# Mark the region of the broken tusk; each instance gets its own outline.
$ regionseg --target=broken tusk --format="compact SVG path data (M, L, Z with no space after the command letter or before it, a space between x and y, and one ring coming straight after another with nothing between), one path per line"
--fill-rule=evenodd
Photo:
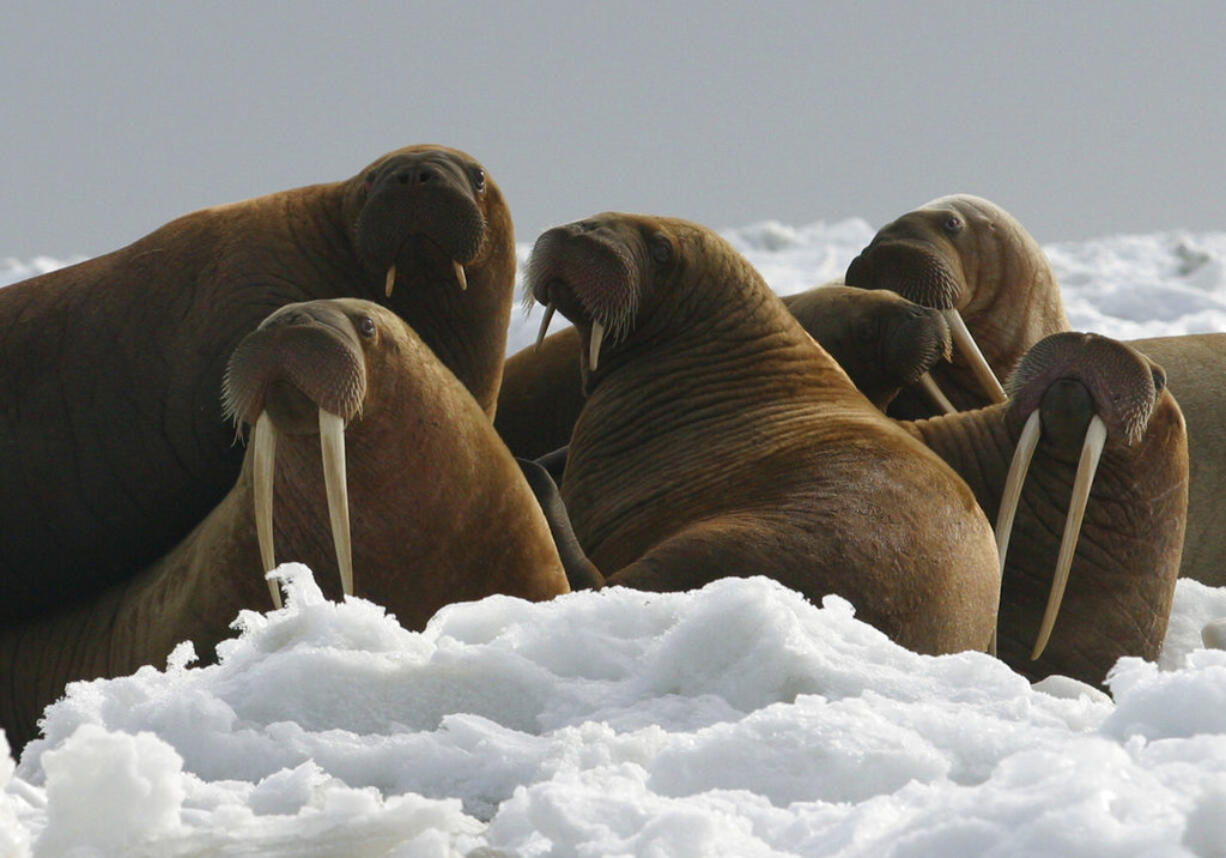
M919 384L932 403L944 414L952 414L958 411L941 390L929 372L924 372L919 379Z
M320 408L319 420L321 447L329 516L343 591L346 596L353 595L352 549L349 517L345 459L344 418Z
M591 328L589 351L589 372L595 372L598 365L599 354L603 338L604 330L603 324L599 321L593 320Z
M1086 434L1071 496L1055 572L1046 609L1035 645L1030 660L1037 660L1045 649L1062 601L1092 483L1107 436L1107 428L1101 419L1096 414L1091 420Z
M262 412L256 422L253 441L253 492L257 537L263 570L265 574L276 567L273 536L273 494L277 432L275 425L266 412ZM276 581L267 580L274 605L279 610L282 606L280 590Z
M941 311L949 326L953 342L982 385L989 400L994 403L1004 402L1007 398L1004 390L966 326L959 312L955 308Z
M395 285L396 273L396 265L389 266L386 276L385 283L385 297L391 297Z
M549 325L555 312L555 305L551 302L546 304L544 315L541 322L535 345L538 350L547 333Z
M1007 552L1017 508L1027 472L1041 433L1040 411L1034 410L1023 425L1002 493L995 530L999 561L999 570L1002 586ZM997 636L994 630L989 649L989 654L996 655Z
M461 291L465 291L467 288L467 282L465 270L460 262L453 260L454 274Z

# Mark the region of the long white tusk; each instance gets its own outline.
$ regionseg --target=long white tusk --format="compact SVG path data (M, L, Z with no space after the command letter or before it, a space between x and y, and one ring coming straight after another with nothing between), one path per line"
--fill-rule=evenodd
M465 270L460 262L453 260L454 274L461 291L465 291L467 288L467 282Z
M262 566L265 574L276 567L273 534L273 495L277 433L275 425L266 412L262 412L256 422L253 441L253 489L255 521ZM269 579L268 584L274 605L279 610L282 606L281 595L278 583Z
M546 304L543 318L542 318L535 345L538 349L539 348L547 333L549 325L552 319L556 309L553 303L551 302Z
M949 326L953 342L969 365L983 387L990 401L996 403L1006 401L1007 397L1001 385L966 326L959 312L955 309L947 309L942 312Z
M1092 483L1107 436L1107 428L1101 419L1096 415L1091 419L1085 438L1072 492L1058 559L1047 606L1031 657L1034 661L1040 657L1046 646L1061 604Z
M604 334L604 327L602 322L593 320L591 328L589 351L589 371L593 372L597 370L599 354Z
M387 271L385 282L385 296L389 298L392 294L394 289L396 277L396 266L393 264Z
M353 595L352 550L349 517L345 459L344 418L320 408L319 419L322 457L329 515L334 543L344 595Z
M1020 435L1002 493L995 530L999 561L999 569L1002 586L1006 557L1017 508L1027 472L1041 433L1040 411L1036 410L1028 417ZM988 653L996 655L997 637L994 630Z
M929 372L924 372L919 379L919 384L932 403L944 414L952 414L958 411L941 390Z

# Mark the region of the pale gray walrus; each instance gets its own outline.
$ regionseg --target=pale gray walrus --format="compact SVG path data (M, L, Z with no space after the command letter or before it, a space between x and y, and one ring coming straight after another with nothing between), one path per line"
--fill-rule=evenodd
M164 558L91 599L0 629L0 721L15 749L32 737L42 708L58 697L67 681L126 674L145 664L160 664L179 641L190 640L207 661L241 608L268 609L269 593L261 572L277 560L305 562L316 572L321 589L334 598L350 591L385 606L405 627L419 630L442 605L498 593L544 600L569 589L548 525L519 469L471 394L407 325L389 310L365 301L343 299L290 305L276 312L240 343L229 362L225 403L237 421L256 427L235 485L198 527Z
M1178 560L1177 528L1150 542L1155 519L1182 527L1187 455L1180 412L1146 360L1120 345L1100 338L1057 343L1036 356L1011 405L902 426L882 417L853 387L831 358L808 337L748 263L710 230L679 220L607 213L542 234L528 264L528 283L537 301L561 310L577 327L589 396L574 431L562 490L580 541L610 583L653 589L687 589L724 575L768 574L814 598L835 591L852 600L861 616L909 647L930 653L986 646L995 620L998 554L984 545L984 515L957 477L915 439L922 439L970 479L982 505L998 506L1017 440L1033 412L1055 427L1034 453L1041 476L1025 482L1017 519L1015 546L1005 578L1028 579L1031 567L1055 565L1057 550L1041 532L1068 513L1081 439L1070 442L1068 424L1103 423L1108 445L1083 521L1088 538L1077 543L1065 600L1070 606L1038 664L1013 655L1019 641L1033 645L1045 607L1021 600L1001 612L1000 654L1023 671L1069 673L1097 683L1119 654L1147 652L1161 640ZM1131 490L1139 483L1161 489L1161 505ZM1100 612L1087 624L1086 603Z
M932 374L942 389L959 408L974 408L997 398L991 376L1005 378L1028 348L1048 334L1069 330L1058 285L1047 258L1035 240L1015 218L990 201L969 194L938 198L884 226L848 268L846 280L851 285L892 290L924 305L948 311L954 328L963 327L952 317L960 316L974 343L955 341L956 363L933 368ZM1213 586L1226 586L1226 527L1221 526L1223 501L1226 496L1226 420L1222 420L1221 392L1226 389L1226 332L1133 340L1128 344L1155 360L1165 371L1167 382L1187 420L1190 472L1187 526L1180 574ZM899 398L897 405L912 407L900 416L920 416L935 412L921 400ZM977 351L985 358L982 364L971 359Z
M403 316L492 416L501 374L516 265L510 214L498 188L476 160L454 149L424 144L400 149L377 159L348 180L285 191L191 213L114 252L0 290L0 564L0 621L11 621L75 598L86 598L167 552L217 504L233 484L243 458L217 402L224 366L235 345L274 309L291 302L348 295L376 300Z

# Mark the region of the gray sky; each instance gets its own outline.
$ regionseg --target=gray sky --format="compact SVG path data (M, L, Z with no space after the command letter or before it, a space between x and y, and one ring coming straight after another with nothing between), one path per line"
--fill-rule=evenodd
M544 228L609 208L681 216L722 229L772 217L795 225L859 215L878 225L940 194L971 191L1003 204L1043 242L1174 228L1226 230L1226 3L1197 3L668 3L497 2L93 3L8 0L0 65L0 256L95 254L122 246L185 211L290 187L345 178L387 150L418 141L446 143L479 157L509 199L519 240L530 241Z

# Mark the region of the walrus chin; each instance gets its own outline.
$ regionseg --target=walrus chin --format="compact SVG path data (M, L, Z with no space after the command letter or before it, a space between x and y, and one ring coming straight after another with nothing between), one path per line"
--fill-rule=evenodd
M338 311L290 304L273 314L235 350L226 373L223 396L227 413L253 427L253 489L255 522L262 565L266 576L276 565L273 537L273 496L278 420L296 434L306 434L316 427L309 426L305 412L316 411L330 524L344 595L353 595L353 574L344 432L349 421L359 415L366 388L365 366L352 322ZM282 607L278 585L269 578L268 585L275 607ZM296 348L285 348L286 341L292 339Z
M1011 532L1026 476L1043 429L1043 413L1046 405L1053 404L1064 414L1072 414L1071 423L1085 422L1080 453L1047 603L1030 657L1036 661L1045 650L1061 606L1093 481L1111 430L1127 444L1134 444L1141 438L1149 421L1156 396L1166 383L1162 369L1151 362L1148 366L1138 366L1138 372L1148 373L1150 382L1141 386L1150 393L1147 402L1127 401L1105 420L1097 411L1096 401L1108 401L1114 409L1121 404L1103 398L1109 391L1087 389L1080 378L1066 377L1050 378L1042 402L1017 402L1026 418L1005 479L995 530L1002 582ZM1112 347L1111 342L1097 335L1068 332L1049 336L1031 349L1009 382L1015 392L1028 380L1047 376L1054 357L1071 344L1107 349ZM1065 438L1076 437L1077 429L1065 424L1059 433ZM996 655L996 638L994 634L988 652Z

